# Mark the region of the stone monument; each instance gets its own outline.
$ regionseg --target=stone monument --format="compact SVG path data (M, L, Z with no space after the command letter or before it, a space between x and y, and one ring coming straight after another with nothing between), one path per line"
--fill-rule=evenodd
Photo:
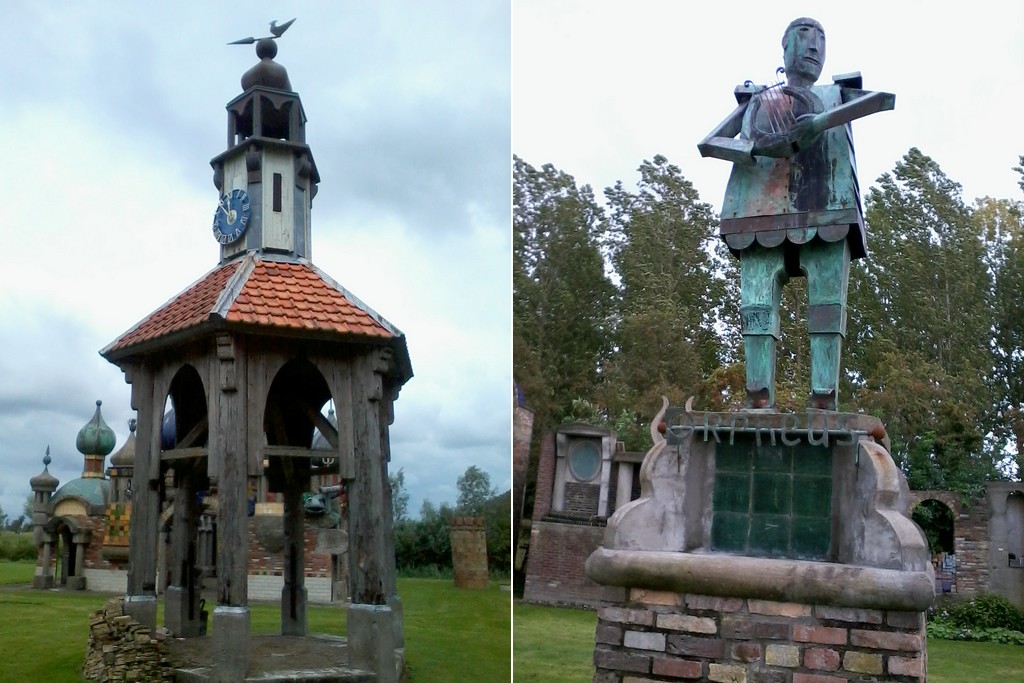
M742 325L747 366L747 409L731 412L704 412L664 405L650 427L653 444L641 464L641 497L617 509L608 522L603 544L586 562L588 576L604 587L594 648L595 682L700 680L763 683L838 683L842 681L924 681L926 674L925 611L934 597L934 576L924 535L906 514L910 494L904 477L892 460L883 424L871 416L837 412L839 359L845 328L846 285L850 259L866 255L849 121L894 106L893 95L864 91L858 74L839 77L831 85L815 86L825 58L824 32L819 22L801 17L789 25L783 36L787 83L768 87L744 84L735 91L740 106L700 144L701 153L734 162L722 213L721 235L741 263ZM809 409L801 415L774 411L774 368L781 288L788 277L808 276L812 371Z

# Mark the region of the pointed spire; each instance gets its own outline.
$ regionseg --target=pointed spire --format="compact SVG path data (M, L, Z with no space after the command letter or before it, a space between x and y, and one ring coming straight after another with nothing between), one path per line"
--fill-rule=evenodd
M43 459L44 471L29 480L33 492L53 492L59 484L59 480L48 471L48 466L51 462L50 451L49 445L47 445L46 451Z

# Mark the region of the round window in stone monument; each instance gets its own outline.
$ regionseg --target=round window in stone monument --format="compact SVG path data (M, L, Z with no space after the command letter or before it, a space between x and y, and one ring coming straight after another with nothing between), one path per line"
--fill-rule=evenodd
M576 479L582 481L587 481L594 478L599 471L601 462L601 452L599 444L593 441L579 441L572 445L569 456L569 464L571 472Z

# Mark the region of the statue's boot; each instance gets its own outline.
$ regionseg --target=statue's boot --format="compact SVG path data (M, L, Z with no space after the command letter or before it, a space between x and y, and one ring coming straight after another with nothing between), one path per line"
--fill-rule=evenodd
M744 348L746 364L746 408L773 408L775 404L775 383L776 339L772 334L744 334Z
M836 333L812 333L810 334L811 370L811 393L808 406L816 409L838 411L838 383L843 335Z

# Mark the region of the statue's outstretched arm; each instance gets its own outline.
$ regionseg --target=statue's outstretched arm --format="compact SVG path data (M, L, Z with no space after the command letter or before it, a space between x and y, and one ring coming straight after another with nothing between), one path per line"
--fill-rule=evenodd
M750 165L754 164L753 151L754 145L753 141L743 138L735 138L741 131L743 118L747 108L749 100L745 100L738 105L728 117L724 120L698 144L698 149L703 157L713 157L736 163Z

